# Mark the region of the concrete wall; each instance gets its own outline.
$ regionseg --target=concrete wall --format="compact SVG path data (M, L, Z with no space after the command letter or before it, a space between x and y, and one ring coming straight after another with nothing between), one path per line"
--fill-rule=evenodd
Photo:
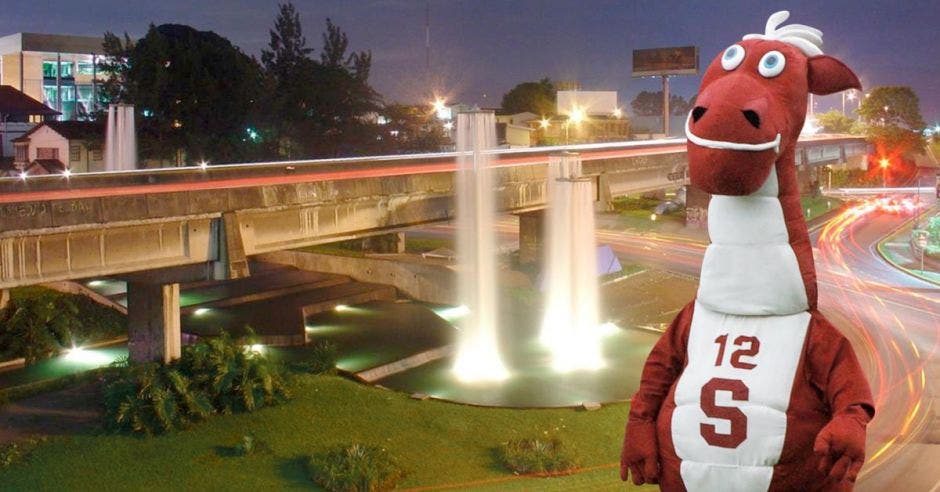
M293 266L304 270L345 275L362 282L379 283L393 286L400 292L413 299L427 302L443 304L456 304L455 279L455 272L446 266L404 262L390 259L350 257L295 251L279 251L256 256L257 260L266 262Z

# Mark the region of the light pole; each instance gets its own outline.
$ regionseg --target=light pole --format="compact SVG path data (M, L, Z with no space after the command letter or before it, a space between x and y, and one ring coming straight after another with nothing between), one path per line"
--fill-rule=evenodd
M585 115L583 110L579 108L575 107L570 111L567 121L566 119L565 129L566 145L570 144L569 143L569 126L573 123L577 126L584 119Z

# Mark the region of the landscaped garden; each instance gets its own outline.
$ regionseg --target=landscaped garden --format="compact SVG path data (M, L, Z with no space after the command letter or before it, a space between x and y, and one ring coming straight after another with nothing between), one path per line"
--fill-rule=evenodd
M492 484L509 487L538 488L563 485L565 480L582 483L588 475L596 486L589 490L623 489L616 467L628 405L620 403L589 412L570 409L530 410L482 408L428 400L415 400L401 393L365 386L334 375L295 374L290 381L291 400L255 412L213 415L187 429L149 437L99 428L78 434L50 438L0 472L0 490L53 489L65 490L138 489L197 489L272 489L313 487L309 458L354 445L378 448L389 455L404 474L399 487L418 487L499 480L515 477L502 459L511 440L536 438L563 443L566 461L593 471L582 477L522 478Z

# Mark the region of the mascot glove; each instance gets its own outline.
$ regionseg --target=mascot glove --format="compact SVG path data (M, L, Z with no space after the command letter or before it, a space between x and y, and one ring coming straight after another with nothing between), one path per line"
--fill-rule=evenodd
M628 477L628 470L635 485L652 484L657 484L659 480L659 463L657 438L655 422L647 422L634 420L627 423L621 456L620 470L621 480L626 481Z
M817 470L828 476L827 481L838 483L843 481L854 482L864 462L865 454L866 421L850 413L845 414L837 414L820 432L815 440L814 451L820 460Z

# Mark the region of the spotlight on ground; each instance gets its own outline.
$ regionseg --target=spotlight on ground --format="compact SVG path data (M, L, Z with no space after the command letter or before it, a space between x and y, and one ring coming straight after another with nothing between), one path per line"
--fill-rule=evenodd
M107 364L113 361L113 358L101 352L80 347L75 347L66 351L65 360L69 362L87 365L102 365Z

